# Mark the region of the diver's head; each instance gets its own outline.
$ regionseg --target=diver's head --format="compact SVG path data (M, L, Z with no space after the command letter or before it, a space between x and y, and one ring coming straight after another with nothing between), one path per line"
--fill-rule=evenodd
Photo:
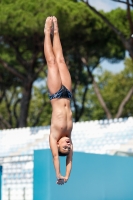
M58 148L59 156L67 156L69 154L71 147L71 142L70 138L66 137L64 137L60 138L60 139L57 143Z

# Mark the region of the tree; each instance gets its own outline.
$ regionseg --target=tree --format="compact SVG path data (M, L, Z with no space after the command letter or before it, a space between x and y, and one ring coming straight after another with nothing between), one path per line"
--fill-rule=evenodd
M18 88L19 84L16 77L15 76L11 76L9 72L4 69L5 68L0 67L0 108L1 112L0 117L0 127L3 128L9 128L13 127L14 121L12 117L13 112L15 118L16 108L17 104L20 102L20 98L18 96ZM14 106L12 104L13 102Z
M110 27L119 38L123 44L124 48L129 52L129 54L133 60L133 37L130 36L133 34L133 12L131 10L131 6L133 6L132 0L130 4L130 0L123 1L117 0L112 0L114 1L122 3L125 3L127 6L127 14L125 14L125 18L124 15L122 16L122 12L125 12L122 9L118 8L117 11L111 10L113 11L108 14L105 14L102 12L97 11L95 8L91 6L88 0L86 1L83 0L82 2L83 2L98 16ZM128 31L124 29L125 25L127 28L127 23L129 24L128 27ZM117 20L121 18L121 17L123 18L120 22L120 20ZM113 13L115 12L115 14Z
M128 50L131 57L133 60L133 39L131 36L133 33L133 22L132 20L133 12L131 12L131 6L133 6L132 2L131 0L131 5L129 1L130 0L123 1L115 0L115 1L127 4L127 20L125 20L125 16L123 19L122 14L123 13L124 15L124 11L120 9L114 10L111 12L107 14L102 13L104 12L99 12L89 4L89 1L83 1L90 9L106 23L114 32L119 38L123 44L123 45L127 51ZM95 92L100 103L105 112L108 119L111 119L112 117L110 112L100 92L96 82L95 81L93 77L93 84ZM119 108L119 112L117 116L116 114L117 119L120 115L121 111L123 108L123 107L128 100L132 94L132 86L123 100ZM116 19L122 18L121 22ZM124 28L127 27L126 29ZM128 24L129 22L129 26Z
M26 123L28 114L29 104L31 97L32 84L36 79L39 73L43 67L42 63L38 60L40 59L40 54L39 56L41 46L37 43L38 39L38 35L36 35L36 25L35 27L36 22L34 20L32 21L31 17L30 12L26 12L26 5L24 1L7 1L2 3L2 7L3 7L1 15L1 44L3 48L1 55L0 62L1 66L2 66L14 76L17 77L19 83L22 89L22 94L20 110L19 121L19 127L26 126ZM33 5L31 2L28 2L29 11ZM30 34L31 30L34 30L32 35Z
M99 18L82 3L76 3L76 1L69 0L63 0L60 2L54 0L48 1L18 0L8 0L2 2L1 23L1 33L0 43L1 47L0 69L6 68L4 73L8 73L12 74L11 79L14 77L20 90L21 94L14 102L17 102L17 116L16 118L18 127L27 126L27 120L29 124L28 116L33 84L38 78L43 69L45 78L47 70L45 60L43 54L43 37L44 20L49 14L56 15L59 20L60 34L65 57L71 73L73 82L73 105L75 121L78 121L84 112L84 106L88 89L88 85L92 83L92 72L97 66L101 58L105 57L114 60L120 60L124 58L124 49L117 38ZM107 45L103 47L105 41ZM37 124L35 121L31 124ZM43 102L47 102L45 98ZM76 17L80 14L80 17ZM108 39L110 36L110 42ZM79 94L81 98L78 98Z
M97 84L100 92L109 110L110 114L113 118L126 117L133 116L133 106L132 101L133 103L133 67L132 60L128 58L128 59L125 60L125 69L119 73L115 74L112 73L108 71L105 71L101 70L100 74L99 74L94 78L97 80ZM91 118L94 119L105 119L106 117L104 110L102 108L92 87L90 90L89 95L90 108L91 108ZM121 99L126 99L124 98L126 97L127 102L126 102ZM129 93L129 88L132 88L132 89Z
M107 25L102 22L99 17L95 17L95 15L90 15L87 17L83 15L80 16L82 17L77 20L82 20L84 24L85 25L81 27L81 22L77 24L76 28L71 32L67 41L71 40L70 41L70 46L66 52L68 56L72 59L67 60L71 67L70 69L72 75L72 79L75 85L73 87L73 97L74 115L75 121L78 121L82 115L85 109L85 104L86 96L88 88L88 84L92 83L94 79L93 78L93 71L98 65L101 61L102 59L106 58L113 62L117 62L122 59L124 59L125 53L124 49L121 43L116 36L107 26ZM80 89L82 84L83 83L84 89ZM84 82L83 82L82 82L80 77L83 77ZM77 73L79 68L79 76ZM80 98L78 98L78 94L80 94ZM73 72L71 69L72 68L73 68ZM69 42L67 42L68 46ZM80 4L81 6L81 3L77 3ZM85 12L88 13L88 11ZM75 73L73 73L74 70ZM82 41L82 46L81 44ZM102 44L107 44L105 45Z
M1 23L1 41L2 51L0 61L1 66L3 67L18 79L19 85L21 86L22 92L19 120L19 127L27 126L27 120L29 107L29 103L31 99L31 94L33 82L38 78L39 74L42 70L47 70L44 67L45 62L43 54L43 36L44 20L51 12L53 15L62 16L62 5L65 11L68 15L67 5L65 8L64 6L66 2L70 9L74 9L74 5L71 1L67 2L65 1L61 3L54 1L48 2L50 1L45 1L45 2L41 0L37 2L35 1L28 1L22 0L24 1L10 1L2 2ZM67 24L69 24L70 20L68 17ZM64 16L63 24L66 20ZM64 32L64 34L69 32L70 30ZM45 9L49 6L49 10Z
M47 89L44 85L40 86L39 87L39 88L36 86L33 87L33 91L32 98L30 102L30 104L28 118L27 122L28 126L32 127L37 126L45 126L50 124L51 122L51 111L52 111L50 103L48 98Z

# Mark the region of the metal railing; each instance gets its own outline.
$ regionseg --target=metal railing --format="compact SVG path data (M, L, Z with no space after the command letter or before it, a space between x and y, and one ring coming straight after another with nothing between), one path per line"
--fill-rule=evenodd
M8 188L7 192L7 196L4 195L3 199L1 200L6 200L4 199L9 200L32 200L33 198L32 199L32 194L31 193L27 193L27 191L25 187L23 188L22 188L21 192L20 189L18 193L16 190L16 193L14 192L15 191L10 188Z

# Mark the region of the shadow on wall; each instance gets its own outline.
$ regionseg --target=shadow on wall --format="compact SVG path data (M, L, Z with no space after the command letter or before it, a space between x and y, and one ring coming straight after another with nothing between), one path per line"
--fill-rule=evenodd
M50 150L38 150L34 152L34 200L68 200L68 199L73 200L133 200L133 158L128 157L124 157L103 155L90 154L74 152L73 161L73 166L70 178L68 182L64 185L60 186L56 184L56 179ZM61 158L61 170L63 176L65 173L65 158Z

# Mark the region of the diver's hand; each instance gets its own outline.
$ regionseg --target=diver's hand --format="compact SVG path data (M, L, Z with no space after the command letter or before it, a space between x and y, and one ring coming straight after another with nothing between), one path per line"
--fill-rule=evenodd
M57 182L55 182L59 185L63 185L64 184L66 179L64 179L66 178L60 175L57 177Z
M68 179L68 177L66 175L64 178L64 183L67 183Z
M56 181L57 184L62 185L65 183L67 183L68 179L68 177L66 176L64 177L60 175L57 179L57 183Z

